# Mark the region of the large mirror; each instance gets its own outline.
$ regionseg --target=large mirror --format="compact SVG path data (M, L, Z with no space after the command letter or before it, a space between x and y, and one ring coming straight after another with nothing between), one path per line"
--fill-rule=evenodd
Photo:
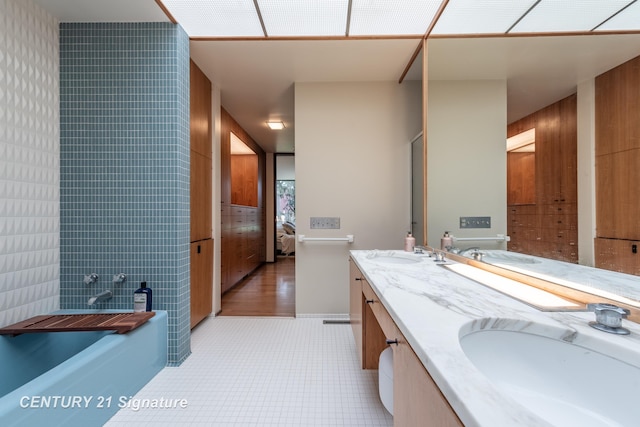
M441 234L445 229L461 236L468 231L458 228L458 218L467 215L483 215L486 210L503 211L491 219L495 222L487 234L507 233L508 218L507 205L535 206L534 195L542 192L535 185L540 180L534 177L535 169L517 176L517 161L530 165L543 159L560 173L576 174L576 170L568 170L564 161L557 162L557 153L539 150L539 144L532 145L529 152L513 155L508 154L505 146L509 125L559 102L574 97L577 118L573 125L583 147L571 156L584 156L584 152L591 152L591 158L573 160L578 169L595 165L593 150L595 101L583 102L590 97L595 100L595 77L640 55L640 34L626 34L578 35L498 38L494 37L452 38L435 38L428 41L428 70L423 70L423 76L429 80L429 91L425 103L428 113L426 142L424 150L429 165L414 165L415 170L425 169L428 194L440 191L445 195L438 201L420 199L420 193L414 193L413 205L426 206L426 220L422 225L428 232L427 244L438 248ZM429 131L444 119L429 95L443 87L453 91L473 90L475 83L500 80L505 86L505 113L501 155L496 154L491 162L469 159L474 156L473 144L483 143L481 126L477 128L478 137L465 141L444 141L432 137ZM576 230L576 238L581 244L574 244L581 256L569 261L589 266L594 266L595 212L596 187L592 183L589 189L579 182L580 192L575 203L575 213L581 224L581 230ZM473 208L462 211L454 201L477 196L480 192L483 201L474 203ZM440 144L456 145L454 157L437 157L438 151L431 148ZM464 115L460 115L457 120L451 119L451 128L468 126ZM508 194L507 179L520 179L513 190L520 193ZM505 268L527 270L527 266L496 262ZM557 122L541 122L551 133L556 132ZM446 164L437 175L433 173L433 164ZM482 242L465 242L464 246L487 246ZM553 235L535 237L542 242L553 240ZM587 172L589 184L595 181L593 170ZM504 176L501 182L498 178L484 179L492 174ZM501 247L491 244L489 248L508 249L506 242ZM498 193L503 194L502 201L490 198ZM527 187L526 180L534 180L534 186ZM625 206L613 207L624 212ZM526 254L528 250L518 249L520 253ZM413 67L422 65L417 60ZM449 224L443 218L451 218ZM491 99L485 107L490 108Z

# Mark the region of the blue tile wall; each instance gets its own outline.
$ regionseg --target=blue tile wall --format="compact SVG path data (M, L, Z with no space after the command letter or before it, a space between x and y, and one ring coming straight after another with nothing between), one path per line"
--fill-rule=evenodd
M88 297L109 288L115 297L98 307L106 309L133 309L133 291L145 280L153 291L153 308L169 312L169 365L178 365L190 354L189 253L189 167L189 39L181 27L167 23L66 23L60 25L60 131L61 231L60 304L63 309L87 308ZM96 284L84 285L82 276L94 272L100 277ZM121 272L128 276L124 284L113 284L112 276Z

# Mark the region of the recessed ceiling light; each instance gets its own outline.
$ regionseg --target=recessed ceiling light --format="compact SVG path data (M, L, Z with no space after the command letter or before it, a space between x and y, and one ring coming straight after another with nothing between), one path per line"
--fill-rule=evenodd
M280 130L285 128L285 126L283 122L281 121L267 121L267 125L268 125L270 129L275 130Z

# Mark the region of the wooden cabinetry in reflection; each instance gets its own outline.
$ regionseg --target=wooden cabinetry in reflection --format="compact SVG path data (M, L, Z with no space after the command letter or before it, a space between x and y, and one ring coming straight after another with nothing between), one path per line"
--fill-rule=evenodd
M508 137L535 127L535 160L528 159L510 160L511 171L507 180L508 191L507 232L511 239L508 245L508 250L574 263L578 262L577 203L577 96L572 95L508 126ZM535 180L530 187L535 189L534 195L526 193L517 187L525 186L524 176ZM534 167L534 171L526 169Z
M631 274L640 275L640 256L637 250L640 239L640 65L640 57L637 57L597 77L595 81L596 101L595 121L596 125L596 224L595 255L597 267Z

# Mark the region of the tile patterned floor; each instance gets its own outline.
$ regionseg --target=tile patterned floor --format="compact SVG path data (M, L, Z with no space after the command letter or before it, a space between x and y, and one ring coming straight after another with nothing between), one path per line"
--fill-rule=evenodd
M146 408L136 411L126 408L122 409L105 425L109 427L134 426L279 426L392 426L393 420L379 401L377 371L364 371L359 368L350 325L324 325L321 318L273 318L217 317L207 319L192 332L192 355L179 367L165 368L136 395L133 399L187 399L187 408L158 409Z

